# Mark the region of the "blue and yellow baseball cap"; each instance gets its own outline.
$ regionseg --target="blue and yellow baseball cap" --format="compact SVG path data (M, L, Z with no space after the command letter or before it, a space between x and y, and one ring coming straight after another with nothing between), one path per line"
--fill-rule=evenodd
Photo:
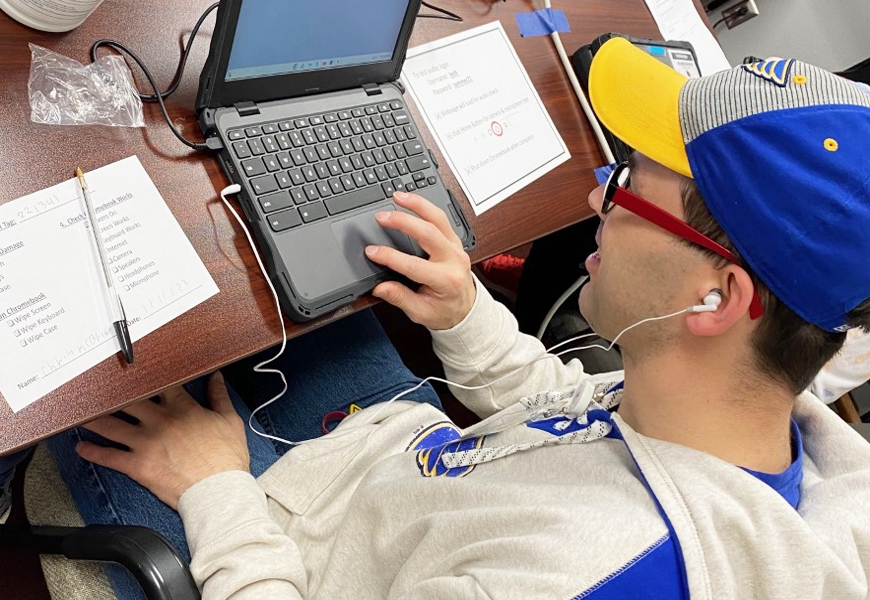
M675 172L693 178L710 211L744 259L765 285L800 317L828 331L845 331L848 312L870 297L870 96L848 80L797 60L773 59L738 67L699 79L688 79L619 37L602 45L592 63L589 86L592 105L602 123L629 146Z

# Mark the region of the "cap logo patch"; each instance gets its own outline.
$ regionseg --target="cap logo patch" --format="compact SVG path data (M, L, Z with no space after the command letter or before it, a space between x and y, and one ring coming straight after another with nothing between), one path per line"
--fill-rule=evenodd
M741 65L744 70L758 77L775 84L780 87L785 87L788 80L790 71L796 59L773 59L755 63Z

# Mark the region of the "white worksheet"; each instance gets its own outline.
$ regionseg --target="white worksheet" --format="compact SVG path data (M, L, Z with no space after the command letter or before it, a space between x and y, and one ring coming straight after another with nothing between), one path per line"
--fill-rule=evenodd
M106 301L106 286L95 241L90 230L82 192L75 178L0 206L0 392L16 412L121 350ZM218 292L218 288L137 157L133 156L85 174L116 287L124 306L132 340L137 341Z
M569 159L570 155L500 23L496 21L452 36L409 49L402 73L402 79L477 215L494 206L517 191Z

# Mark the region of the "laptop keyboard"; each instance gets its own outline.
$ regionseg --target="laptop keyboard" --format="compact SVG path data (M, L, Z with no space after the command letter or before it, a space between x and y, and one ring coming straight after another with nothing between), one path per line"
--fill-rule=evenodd
M394 191L415 191L436 183L435 171L429 155L410 122L410 118L402 103L395 101L363 105L349 109L231 130L227 131L232 150L272 230L278 232L390 198Z

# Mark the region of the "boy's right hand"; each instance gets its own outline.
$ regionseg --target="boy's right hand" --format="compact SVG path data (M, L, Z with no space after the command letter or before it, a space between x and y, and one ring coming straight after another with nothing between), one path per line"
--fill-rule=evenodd
M396 281L382 282L373 289L372 294L399 308L413 321L434 330L449 329L463 320L473 306L476 296L476 289L470 266L470 259L463 249L461 241L452 229L447 216L441 209L417 194L396 191L394 198L396 204L413 212L418 216L399 211L383 211L376 214L379 225L403 232L413 238L428 255L428 259L417 257L388 246L367 246L366 255L371 261L389 268L420 284L416 292Z

